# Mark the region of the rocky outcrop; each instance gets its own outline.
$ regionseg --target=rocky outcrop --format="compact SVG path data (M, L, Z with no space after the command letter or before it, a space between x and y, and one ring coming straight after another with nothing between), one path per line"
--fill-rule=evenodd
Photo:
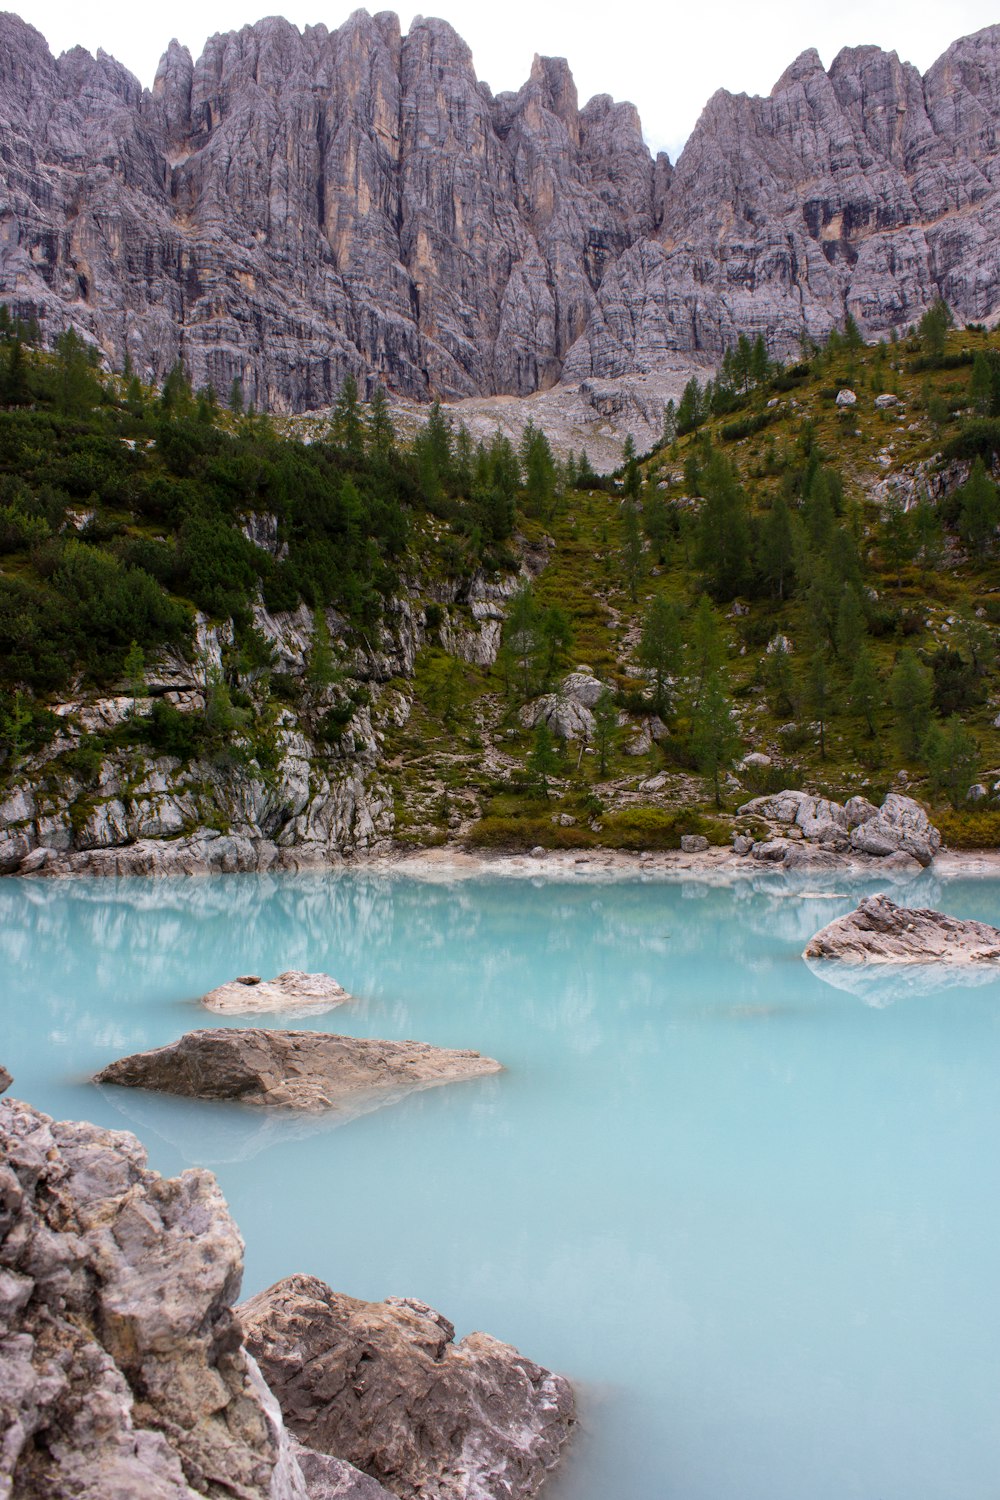
M197 1168L171 1180L147 1169L145 1151L133 1136L83 1123L57 1123L18 1100L0 1102L0 1494L25 1500L387 1500L413 1491L384 1487L327 1440L335 1424L325 1408L314 1423L325 1448L319 1452L291 1436L233 1312L243 1271L243 1244L211 1173ZM402 1455L431 1475L453 1437L482 1488L425 1490L424 1495L529 1496L555 1459L572 1423L573 1400L567 1384L484 1335L472 1335L436 1366L426 1338L415 1337L421 1304L385 1304L384 1327L392 1330L392 1307L400 1308L398 1337L384 1341L377 1357L364 1337L363 1316L345 1322L342 1304L363 1308L302 1277L281 1285L321 1288L331 1326L310 1326L307 1342L331 1364L335 1349L343 1362L380 1376L354 1391ZM291 1332L291 1319L271 1331L268 1362L282 1369L285 1401L293 1360L282 1338ZM277 1288L248 1304L262 1314L249 1322L256 1342L278 1311ZM392 1412L371 1398L376 1384L385 1398L395 1376L397 1397ZM442 1347L451 1325L424 1309ZM313 1399L322 1399L322 1382L300 1369ZM345 1446L358 1424L344 1423ZM375 1340L378 1308L367 1333Z
M738 816L775 825L769 837L754 839L738 833L738 850L764 862L792 864L803 861L799 841L828 855L859 855L881 859L911 859L924 868L930 865L941 846L941 836L917 802L905 796L890 792L879 809L863 797L853 797L844 805L797 790L790 790L754 799L740 807Z
M867 818L851 832L851 847L862 853L877 857L901 853L909 854L925 867L930 864L941 845L940 832L931 825L925 813L913 799L897 794L888 794L876 817Z
M0 1103L0 1491L23 1500L107 1500L113 1496L166 1500L239 1496L244 1500L309 1500L306 1485L273 1400L244 1348L232 1307L240 1286L243 1246L212 1175L196 1169L170 1181L147 1169L144 1151L132 1136L78 1123L56 1123L16 1100Z
M951 965L1000 963L1000 929L976 921L953 918L934 910L900 907L881 894L863 900L854 912L831 923L814 936L805 949L806 959L835 959L851 964L947 963Z
M248 1015L279 1012L285 1014L306 1013L332 1009L351 998L337 981L324 974L313 974L291 970L283 973L268 981L252 975L242 976L215 988L201 997L200 1003L206 1008L219 1014Z
M676 167L647 152L635 108L599 95L581 108L565 61L537 57L522 89L495 97L475 75L469 50L447 23L418 17L405 37L394 14L357 11L336 31L271 19L210 40L198 61L172 42L149 92L103 51L93 58L79 47L55 60L39 33L9 14L0 20L0 127L5 145L0 201L0 297L21 316L39 316L48 337L73 323L120 369L127 352L141 375L158 379L182 356L196 382L226 391L235 377L258 407L304 410L328 405L347 372L415 398L527 393L710 361L741 331L764 334L775 353L794 351L803 330L820 338L850 311L869 335L907 326L941 293L964 320L993 318L1000 304L998 157L1000 27L957 41L925 76L874 46L843 50L827 71L813 50L791 64L767 99L719 92L710 100Z
M401 1500L468 1500L518 1500L533 1495L557 1460L576 1420L569 1382L524 1358L515 1349L477 1332L455 1343L453 1325L427 1305L407 1298L372 1304L337 1294L315 1278L295 1275L249 1301L239 1309L245 1337L281 1407L290 1430L314 1450L339 1453L375 1477Z
M226 1100L257 1106L354 1115L395 1101L412 1091L502 1071L499 1063L476 1052L437 1048L423 1043L357 1039L328 1033L227 1028L189 1032L173 1044L117 1060L98 1072L94 1081L205 1099Z

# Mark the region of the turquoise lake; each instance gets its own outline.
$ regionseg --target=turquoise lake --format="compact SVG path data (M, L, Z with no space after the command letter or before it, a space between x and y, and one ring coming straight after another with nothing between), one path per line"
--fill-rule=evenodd
M940 988L940 975L878 976L859 993L835 987L800 959L808 937L880 884L812 876L807 887L764 876L728 887L632 880L609 884L475 879L448 885L397 877L349 875L145 881L0 882L1 1061L15 1075L14 1093L49 1113L136 1131L162 1173L202 1164L215 1170L247 1244L245 1292L301 1270L361 1298L410 1295L437 1306L463 1333L482 1328L575 1380L583 1427L565 1469L543 1491L549 1500L999 1500L1000 1480L1000 983ZM291 967L332 973L357 999L317 1019L266 1023L475 1048L506 1064L501 1075L427 1091L337 1126L92 1086L87 1077L107 1060L218 1021L189 1000L238 973L274 974ZM1000 924L1000 881L940 881L926 873L895 898Z

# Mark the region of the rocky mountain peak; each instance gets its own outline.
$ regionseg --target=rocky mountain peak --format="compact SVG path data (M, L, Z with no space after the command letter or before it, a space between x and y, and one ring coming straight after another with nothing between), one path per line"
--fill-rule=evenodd
M803 331L820 337L850 312L872 337L909 324L940 294L962 319L989 320L1000 311L997 142L1000 135L1000 27L957 41L924 77L895 54L873 47L845 49L827 71L812 48L785 70L767 99L720 91L709 101L677 165L649 154L635 107L598 94L582 107L566 60L537 56L521 90L496 96L477 78L470 49L447 22L418 16L404 36L395 13L357 10L338 29L296 27L278 17L210 38L198 60L171 42L149 93L110 57L76 48L54 61L39 33L13 15L0 16L0 121L9 154L0 183L0 298L53 336L71 322L119 368L127 348L140 374L158 380L182 356L194 381L225 391L235 377L256 404L287 411L329 404L347 372L415 398L534 393L557 382L638 374L712 361L739 332L763 333L774 353L793 352Z

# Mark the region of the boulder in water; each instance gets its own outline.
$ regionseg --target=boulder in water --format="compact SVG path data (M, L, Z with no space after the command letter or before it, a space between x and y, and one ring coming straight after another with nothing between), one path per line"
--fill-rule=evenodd
M934 910L900 907L882 893L863 900L855 911L834 921L815 935L806 948L804 955L807 959L836 959L850 964L901 963L923 964L944 962L952 965L1000 962L1000 929L976 921L953 918Z
M206 1008L220 1014L248 1015L275 1012L287 1014L298 1012L315 1012L330 1009L350 999L349 995L337 981L324 973L313 974L291 970L283 973L270 980L263 980L257 975L244 975L217 987L201 997L200 1003Z
M279 1403L289 1430L314 1451L336 1454L361 1467L402 1500L433 1496L437 1500L527 1500L557 1462L576 1420L570 1383L520 1355L515 1348L477 1332L456 1343L451 1322L420 1301L394 1298L374 1304L339 1294L314 1277L289 1277L244 1304L239 1311L245 1337Z
M417 1042L361 1039L320 1032L224 1028L195 1031L166 1046L126 1057L109 1064L94 1078L98 1084L115 1084L210 1100L228 1100L259 1106L354 1114L398 1099L411 1091L501 1071L501 1064L476 1052L444 1049Z

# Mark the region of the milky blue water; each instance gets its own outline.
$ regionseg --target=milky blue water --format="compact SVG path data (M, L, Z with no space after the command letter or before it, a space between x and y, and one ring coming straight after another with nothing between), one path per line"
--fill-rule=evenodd
M902 991L886 978L858 995L810 972L799 953L815 929L854 906L862 887L827 883L824 895L776 880L715 890L697 884L468 882L451 886L347 875L145 882L0 882L0 1059L16 1076L15 1092L50 1113L135 1130L165 1174L203 1163L215 1170L247 1242L246 1292L301 1270L356 1296L412 1295L439 1307L463 1333L481 1327L576 1381L584 1428L566 1468L545 1490L553 1500L997 1500L1000 1492L1000 984L940 989L934 974ZM275 973L288 967L329 971L359 998L303 1026L479 1049L507 1065L502 1075L424 1092L338 1127L89 1085L88 1074L116 1055L165 1042L212 1019L189 999L239 972ZM1000 923L1000 883L975 880L943 886L924 875L905 899Z

